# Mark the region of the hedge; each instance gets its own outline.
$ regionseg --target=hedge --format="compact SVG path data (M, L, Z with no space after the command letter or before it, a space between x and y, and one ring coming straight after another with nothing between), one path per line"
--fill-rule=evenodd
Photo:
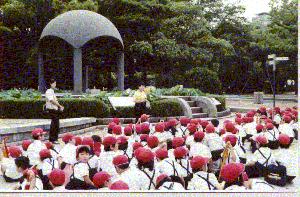
M179 116L183 115L183 111L179 103L174 99L163 99L161 100L153 101L150 103L151 107L146 113L149 114L154 117L162 117ZM113 110L112 115L116 117L135 117L134 108L135 107L119 107L115 109L117 110Z
M217 105L217 111L219 112L227 110L226 109L226 98L222 96L215 96L213 97L221 103L220 105Z
M49 116L43 112L42 108L45 103L45 100L23 99L10 99L6 100L0 100L0 118L25 118L29 119L40 118L49 118ZM87 99L69 98L67 99L58 99L61 104L65 107L64 112L61 117L62 118L88 117L95 117L100 118L109 116L110 108L99 99Z

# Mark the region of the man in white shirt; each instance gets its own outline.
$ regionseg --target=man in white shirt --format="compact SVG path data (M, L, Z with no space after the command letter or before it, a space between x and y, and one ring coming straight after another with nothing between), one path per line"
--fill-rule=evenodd
M64 107L58 103L57 99L54 92L54 88L56 87L56 82L53 78L52 80L51 78L50 83L51 88L48 89L45 94L46 100L46 108L49 112L50 118L51 116L51 121L49 137L49 140L50 142L58 144L57 139L58 141L59 125L59 113L63 111L64 109Z

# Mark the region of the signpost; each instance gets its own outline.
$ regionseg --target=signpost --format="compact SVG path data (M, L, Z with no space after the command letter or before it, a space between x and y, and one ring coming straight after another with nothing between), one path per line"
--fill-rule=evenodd
M268 59L270 59L269 64L269 65L273 65L273 107L275 107L275 102L276 86L276 78L275 74L276 70L276 65L277 61L285 61L289 60L289 57L276 57L276 54L270 54L272 55L268 55Z

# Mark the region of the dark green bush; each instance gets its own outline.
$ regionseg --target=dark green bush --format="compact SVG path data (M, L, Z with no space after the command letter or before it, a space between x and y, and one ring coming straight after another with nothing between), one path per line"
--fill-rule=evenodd
M47 114L43 113L42 107L45 103L45 100L18 99L11 99L7 100L0 100L0 118L27 118L29 119L34 118L49 118ZM89 117L107 117L109 114L109 107L103 103L100 99L87 99L70 98L66 99L59 99L59 101L65 108L64 112L62 113L61 118Z

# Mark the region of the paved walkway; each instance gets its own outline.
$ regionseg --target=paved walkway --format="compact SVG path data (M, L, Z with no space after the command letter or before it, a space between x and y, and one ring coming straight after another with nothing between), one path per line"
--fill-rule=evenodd
M261 106L265 106L268 108L272 108L273 106L273 101L264 101L264 103L262 104L254 104L253 100L235 99L226 98L226 105L228 108L237 107L250 108L254 108L256 109L260 107ZM297 102L287 101L276 101L276 106L278 106L281 108L283 108L297 106L298 104Z

